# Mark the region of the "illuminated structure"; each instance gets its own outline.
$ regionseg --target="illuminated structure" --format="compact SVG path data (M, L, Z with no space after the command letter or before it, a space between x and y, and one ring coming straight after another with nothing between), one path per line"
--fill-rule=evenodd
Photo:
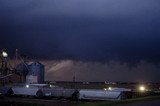
M7 75L7 71L8 71L7 67L8 55L7 51L6 50L2 50L1 53L1 74L3 75Z
M1 63L0 72L0 85L1 83L4 87L6 85L4 84L11 83L15 83L16 81L16 83L20 82L20 76L14 73L16 71L11 66L8 61L9 61L7 50L3 49L0 54Z

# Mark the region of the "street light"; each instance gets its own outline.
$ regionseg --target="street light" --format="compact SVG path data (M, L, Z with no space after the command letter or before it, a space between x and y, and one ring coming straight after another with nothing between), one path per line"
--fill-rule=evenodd
M5 58L9 57L8 56L7 52L3 51L2 52L2 56Z
M146 89L145 86L141 85L140 87L139 85L139 91L143 92L147 90Z
M106 91L107 89L108 88L104 88L102 89Z
M29 85L26 85L26 88L29 88Z
M112 87L109 87L108 90L112 90Z

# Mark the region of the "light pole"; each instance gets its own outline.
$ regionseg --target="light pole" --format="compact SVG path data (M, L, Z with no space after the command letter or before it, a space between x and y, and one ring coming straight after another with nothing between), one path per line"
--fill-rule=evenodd
M1 71L2 76L8 75L7 74L7 70L8 72L7 68L7 64L8 52L7 54L6 50L2 50L1 52L2 66L1 65L2 73ZM5 86L5 77L1 80L3 80L3 86Z
M2 54L3 58L7 58L8 56L7 52L6 51L2 51Z
M7 54L6 50L2 50L1 54L2 62L2 66L1 66L4 71L7 67L7 63L8 53Z

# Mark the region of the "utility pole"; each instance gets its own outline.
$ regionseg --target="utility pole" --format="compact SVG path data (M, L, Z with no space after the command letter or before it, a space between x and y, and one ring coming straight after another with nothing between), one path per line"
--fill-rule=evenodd
M8 55L5 49L1 51L1 61L2 59L1 63L2 61L1 69L1 73L2 77L8 74L7 61L8 63ZM4 87L5 85L5 78L6 77L2 78L2 81Z
M6 51L7 50L2 50L1 54L2 62L2 66L1 67L3 72L1 73L5 75L7 74L7 65L8 55Z
M18 49L16 49L15 52L15 68L17 66L18 62Z
M76 89L76 73L74 69L73 73L74 71L73 75L74 73L73 78L73 88Z

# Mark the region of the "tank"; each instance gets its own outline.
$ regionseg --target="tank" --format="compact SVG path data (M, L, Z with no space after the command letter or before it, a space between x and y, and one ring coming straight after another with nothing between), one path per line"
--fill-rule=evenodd
M124 92L120 91L115 91L103 90L99 90L85 89L87 90L81 89L83 90L79 90L79 97L77 98L81 99L85 99L98 100L111 100L122 99L120 98L122 93Z
M39 97L44 97L51 96L51 89L47 89L45 90L43 89L48 88L48 85L46 84L21 84L23 85L20 84L18 85L12 86L12 88L14 95L30 96Z
M12 89L14 93L14 95L23 95L36 96L36 94L39 89L37 88L32 88L18 87L13 87Z

